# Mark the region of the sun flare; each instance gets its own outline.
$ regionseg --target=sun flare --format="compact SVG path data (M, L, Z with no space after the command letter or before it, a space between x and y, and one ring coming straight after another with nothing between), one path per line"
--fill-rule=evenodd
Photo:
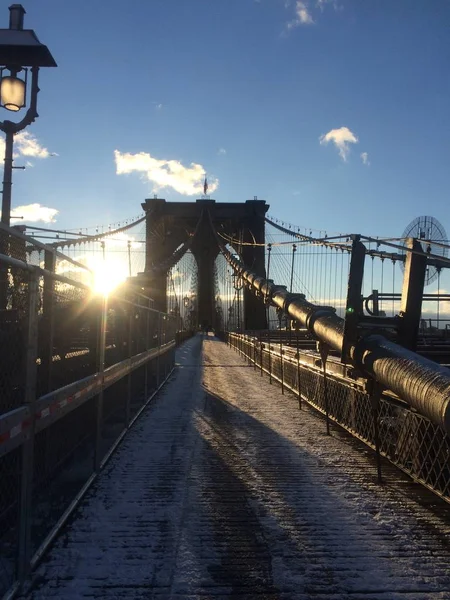
M93 273L93 290L96 294L100 294L106 296L126 280L128 274L126 265L119 261L103 260L101 261L96 261L89 265Z

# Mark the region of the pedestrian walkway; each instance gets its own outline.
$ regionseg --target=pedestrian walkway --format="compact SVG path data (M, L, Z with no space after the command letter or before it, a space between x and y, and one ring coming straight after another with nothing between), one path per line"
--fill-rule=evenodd
M168 385L133 428L36 574L34 588L28 597L36 600L51 598L71 599L88 598L134 600L148 599L331 600L419 600L450 599L450 508L439 501L424 507L422 494L413 497L414 486L393 469L388 469L386 485L377 486L372 453L337 430L327 437L323 419L307 408L299 412L296 398L272 385L233 351L213 337L196 336L177 350L177 367Z

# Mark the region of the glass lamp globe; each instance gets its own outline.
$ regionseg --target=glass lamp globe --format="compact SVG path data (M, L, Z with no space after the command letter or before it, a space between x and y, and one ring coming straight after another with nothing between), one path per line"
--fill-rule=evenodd
M17 77L11 76L6 76L1 79L0 88L0 100L1 104L5 109L16 112L25 106L25 100L26 86L25 81Z

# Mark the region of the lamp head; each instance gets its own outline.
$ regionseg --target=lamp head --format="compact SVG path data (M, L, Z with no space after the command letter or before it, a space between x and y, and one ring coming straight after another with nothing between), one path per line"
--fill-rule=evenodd
M14 4L9 7L10 14L9 29L23 30L24 16L26 12L23 6L19 4Z
M47 46L41 44L33 30L29 29L23 29L25 10L21 4L14 4L9 7L10 13L9 29L0 29L0 65L18 65L21 67L57 67L56 63Z
M14 67L0 68L0 105L6 109L13 112L17 112L26 105L26 91L27 69L24 69L24 78L18 78L17 73L22 69ZM6 69L7 74L3 75Z

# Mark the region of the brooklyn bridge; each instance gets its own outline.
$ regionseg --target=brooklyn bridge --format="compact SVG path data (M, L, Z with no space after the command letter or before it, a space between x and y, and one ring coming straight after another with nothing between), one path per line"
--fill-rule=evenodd
M417 219L410 236L388 240L355 234L335 235L299 228L268 215L269 204L256 198L242 203L221 203L205 198L187 204L155 198L144 201L142 216L89 232L1 226L0 504L0 583L6 599L18 594L32 598L450 598L449 555L450 344L445 311L448 300L440 281L449 265L445 235L436 239L436 222L425 217Z
M269 2L61 2L42 0L29 8L35 26L51 43L62 69L49 49L26 23L22 4L9 5L9 28L0 27L0 120L2 164L0 243L0 599L134 600L450 600L450 242L444 227L421 207L429 205L445 217L450 125L448 109L449 3L390 2L385 4L329 0ZM156 196L141 203L138 179L151 189L181 199L203 197L191 202L171 202ZM40 113L51 115L52 126L28 130ZM246 199L255 184L274 200ZM408 213L420 215L398 232L398 220ZM136 215L117 223L125 205ZM323 230L307 227L319 213ZM208 170L211 195L220 189L223 202L208 196Z
M413 599L450 598L449 558L450 502L450 324L445 279L449 265L447 234L433 218L420 216L399 239L313 230L271 217L266 201L218 202L206 197L193 202L169 202L155 197L142 203L143 213L125 222L79 231L0 226L0 592L4 598L108 598Z

